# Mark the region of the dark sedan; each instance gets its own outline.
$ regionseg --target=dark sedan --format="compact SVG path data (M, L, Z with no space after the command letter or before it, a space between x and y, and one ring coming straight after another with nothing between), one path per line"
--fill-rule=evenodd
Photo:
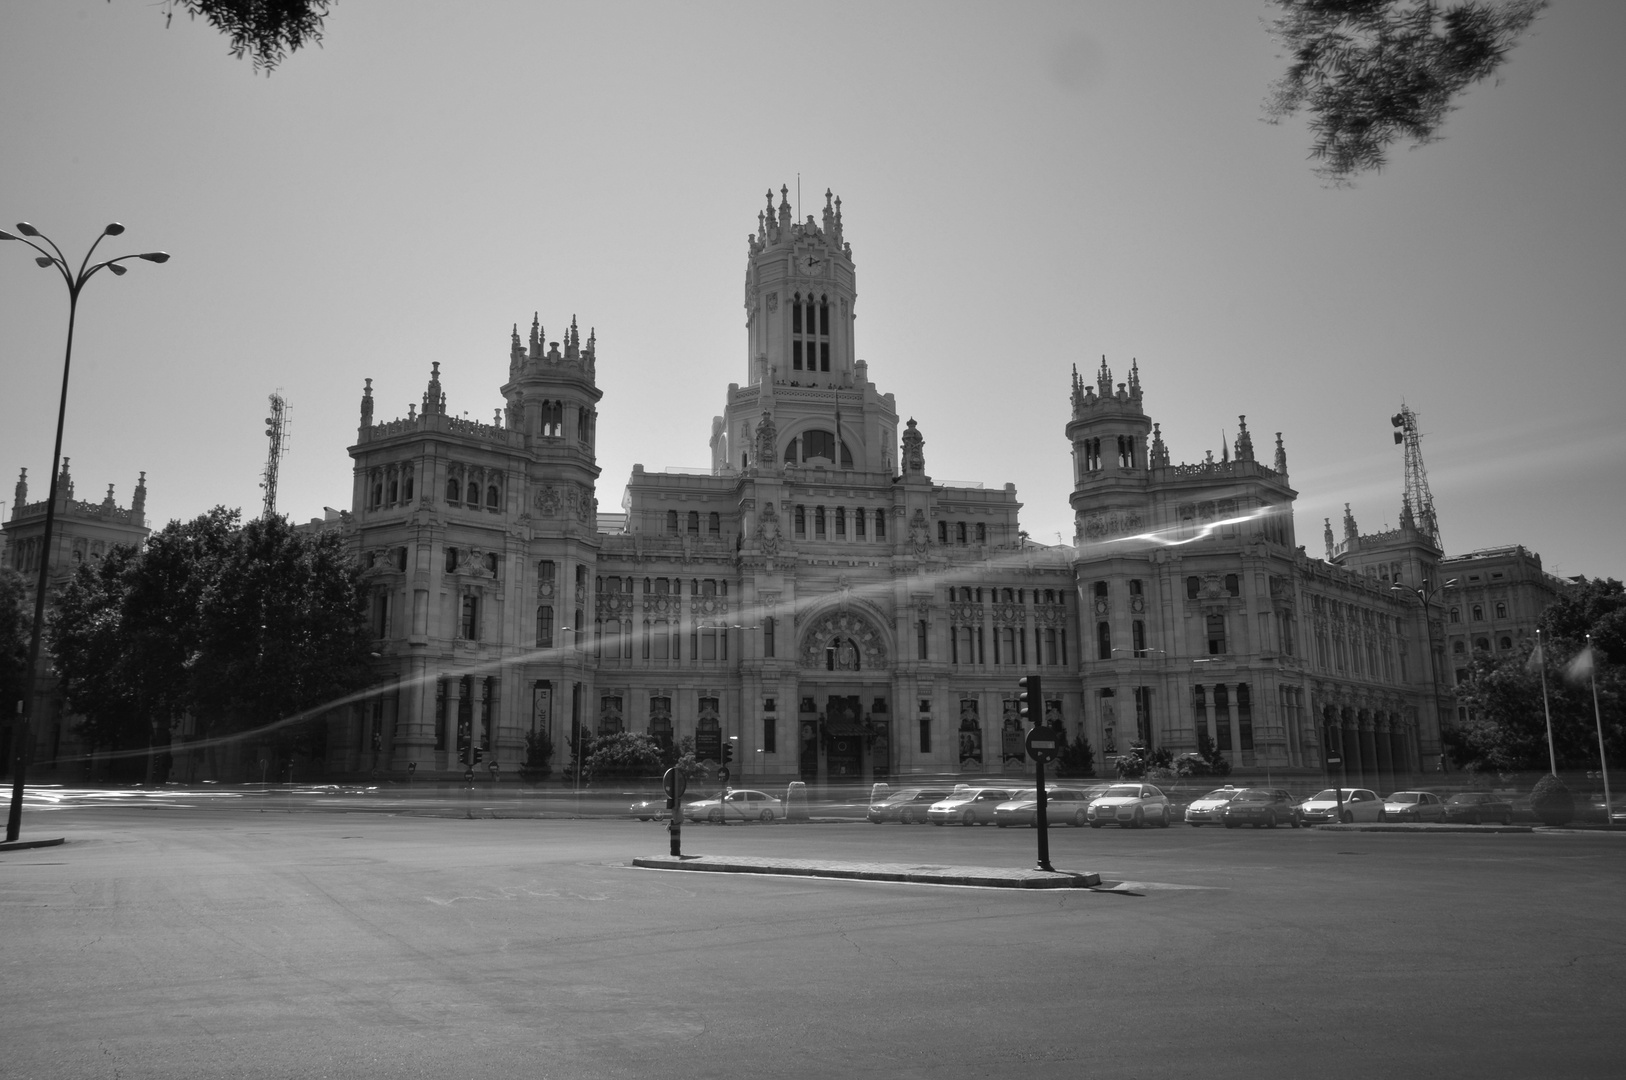
M1475 824L1481 824L1487 821L1495 821L1505 825L1511 825L1513 817L1513 808L1511 802L1504 798L1489 792L1464 792L1452 796L1444 802L1445 820Z
M1285 789L1251 788L1237 791L1219 813L1226 828L1237 828L1245 824L1255 828L1276 828L1278 824L1289 824L1295 829L1301 827L1302 822L1299 808Z
M868 809L867 818L870 822L879 824L890 821L897 821L903 824L926 823L928 808L934 803L949 797L953 793L950 788L922 789L908 788L891 793L884 800L871 804Z

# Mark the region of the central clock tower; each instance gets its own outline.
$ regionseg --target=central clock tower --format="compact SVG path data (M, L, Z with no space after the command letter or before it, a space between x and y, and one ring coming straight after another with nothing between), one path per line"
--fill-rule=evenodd
M844 241L840 200L827 191L821 220L795 221L786 186L776 207L770 190L754 235L749 235L745 287L748 368L745 385L732 384L726 413L714 421L713 472L733 475L765 466L804 465L841 471L894 472L897 422L890 395L879 395L868 379L866 365L856 357L854 338L855 274L850 245Z

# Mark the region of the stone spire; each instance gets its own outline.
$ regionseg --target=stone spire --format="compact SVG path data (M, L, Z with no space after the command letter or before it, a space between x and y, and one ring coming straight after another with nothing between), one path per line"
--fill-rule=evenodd
M1142 398L1142 391L1138 371L1138 360L1132 358L1132 365L1129 377L1128 387L1130 399L1138 403Z
M1281 432L1276 432L1274 467L1275 471L1285 476L1287 472L1287 461Z
M1254 461L1254 450L1250 433L1246 430L1245 415L1239 415L1239 433L1235 446L1236 461Z
M1405 532L1415 531L1416 525L1409 496L1403 495L1402 509L1400 516L1400 528Z
M13 515L27 503L28 488L26 467L21 469L20 475L14 490Z
M445 407L445 395L442 390L439 378L439 362L433 362L431 375L425 392L423 396L422 415L426 417L433 415L444 415Z
M1153 428L1154 432L1150 455L1150 467L1166 467L1169 463L1169 456L1168 451L1161 437L1160 424L1154 423Z
M1358 537L1358 531L1355 518L1348 503L1346 503L1344 510L1343 528L1345 541L1349 550L1353 550L1357 545Z
M58 492L59 496L68 499L72 499L74 495L74 487L69 468L69 457L63 456L61 464L61 468L57 483Z
M1324 518L1324 533L1325 555L1327 561L1333 561L1335 554L1334 534L1330 523L1330 518Z
M1107 364L1105 355L1103 353L1101 364L1097 376L1097 389L1101 398L1109 400L1112 396L1112 374Z
M792 224L793 210L788 201L788 185L782 185L781 193L782 197L778 212L778 225L782 233L789 230Z
M539 321L539 313L534 312L529 337L529 358L538 359L542 354L542 342L546 334Z
M131 507L133 520L136 525L144 524L144 514L147 489L145 482L145 471L139 473L138 482L133 493Z
M364 378L364 390L360 404L360 421L362 427L369 427L373 424L374 406L371 378Z
M903 449L903 476L908 477L925 477L923 450L924 440L917 427L916 421L912 418L907 421L906 429L901 438Z

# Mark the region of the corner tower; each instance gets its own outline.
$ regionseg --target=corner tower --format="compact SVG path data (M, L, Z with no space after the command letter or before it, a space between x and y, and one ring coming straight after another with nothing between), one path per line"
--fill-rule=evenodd
M1085 535L1085 512L1140 510L1143 504L1149 467L1166 463L1166 455L1159 435L1155 441L1148 439L1155 427L1144 411L1137 363L1132 365L1127 383L1119 383L1114 391L1111 372L1103 356L1094 386L1085 385L1075 368L1073 372L1072 417L1065 431L1073 446L1075 473L1071 500L1079 539Z

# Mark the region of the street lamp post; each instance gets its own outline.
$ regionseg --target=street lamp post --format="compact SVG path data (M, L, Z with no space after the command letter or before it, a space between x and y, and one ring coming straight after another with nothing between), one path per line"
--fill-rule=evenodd
M1431 685L1433 694L1440 739L1439 768L1442 773L1446 770L1446 755L1444 741L1444 733L1447 725L1440 707L1440 682L1437 659L1433 645L1432 622L1430 614L1432 602L1446 590L1454 588L1458 582L1455 578L1439 583L1424 577L1422 587L1414 589L1396 582L1391 585L1391 591L1415 596L1421 606L1424 618L1425 641L1430 663Z
M105 267L120 276L129 269L121 264L130 258L164 264L170 257L165 251L130 254L93 264L89 261L103 238L123 234L123 224L109 223L88 250L76 273L70 270L67 259L55 242L25 221L15 226L19 235L0 229L0 240L19 240L39 253L34 260L41 268L55 267L68 287L70 307L48 499L43 533L23 702L18 721L14 754L13 788L8 817L6 843L18 841L28 759L49 569L65 415L77 304L80 293L90 278Z

